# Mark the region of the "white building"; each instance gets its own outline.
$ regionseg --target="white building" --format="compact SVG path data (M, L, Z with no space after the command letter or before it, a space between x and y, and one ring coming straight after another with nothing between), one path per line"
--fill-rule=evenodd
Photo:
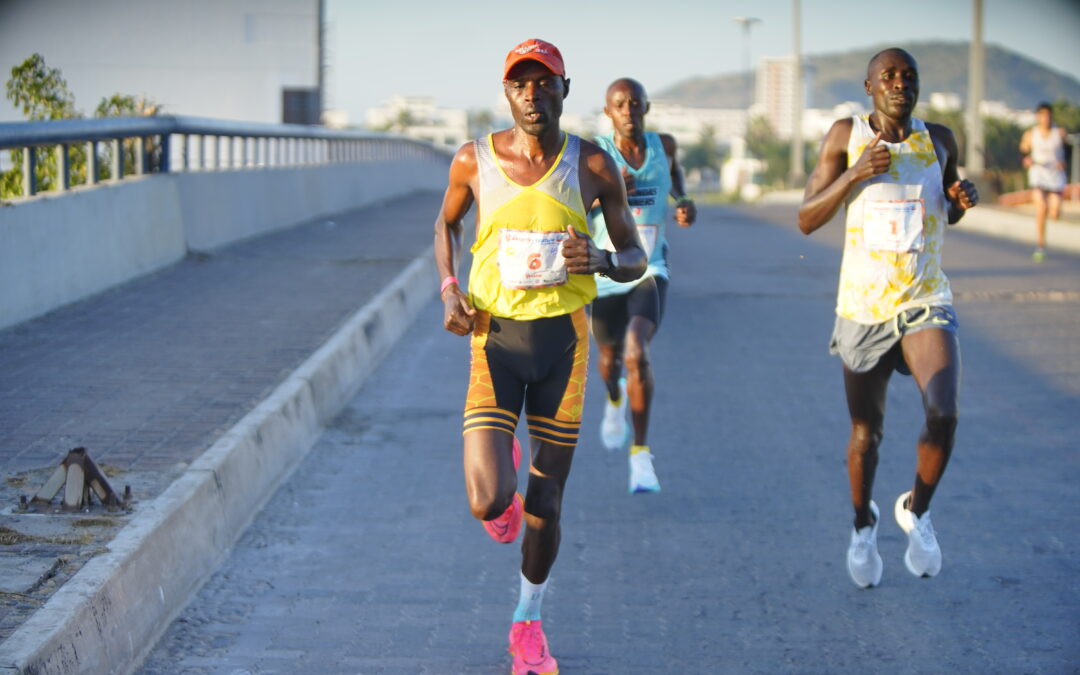
M849 101L840 104L830 109L822 109L808 108L803 110L802 117L802 128L804 141L821 141L835 121L867 113L867 108L862 104L857 102Z
M450 148L456 148L469 139L468 114L463 110L436 107L435 98L396 96L381 106L368 109L366 113L366 124L368 128L380 130L391 130L416 139L428 141Z
M48 67L60 69L78 108L89 117L101 99L115 93L146 97L162 105L164 113L261 122L283 122L286 108L298 114L314 114L318 81L318 0L3 0L0 4L0 72L5 82L11 69L35 53L41 53ZM22 114L5 97L0 102L0 121L22 121Z
M796 82L796 60L792 55L784 57L766 57L761 59L755 81L755 100L751 110L752 114L764 116L778 137L786 140L792 136L793 120L793 93ZM810 65L803 61L802 102L804 107L810 107L811 71Z
M958 93L952 92L931 92L928 98L927 103L931 109L946 111L950 111L961 110L963 105L961 97Z
M652 100L646 120L646 128L672 135L680 148L699 143L705 132L710 129L719 146L728 147L733 139L744 137L748 120L748 115L746 109L699 108L686 106L661 100ZM610 121L602 111L595 115L595 133L601 135L610 133L612 129Z

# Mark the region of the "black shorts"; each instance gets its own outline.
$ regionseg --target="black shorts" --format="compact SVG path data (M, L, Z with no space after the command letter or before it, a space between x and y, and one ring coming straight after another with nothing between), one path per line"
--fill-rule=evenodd
M660 276L652 276L640 283L627 293L595 298L591 307L591 326L593 335L598 345L607 346L623 343L631 316L640 316L653 322L658 329L662 321L666 300L668 280Z
M471 342L472 356L469 386L464 416L464 433L482 429L497 429L513 435L524 405L530 436L548 442L572 447L577 443L583 406L589 346L584 308L570 314L525 321L510 320L477 311Z

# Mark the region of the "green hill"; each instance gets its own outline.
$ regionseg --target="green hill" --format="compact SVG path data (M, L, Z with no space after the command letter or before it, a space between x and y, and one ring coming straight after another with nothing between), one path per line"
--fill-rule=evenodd
M863 102L867 99L862 86L868 61L877 51L890 46L899 46L910 52L920 64L921 92L924 101L931 92L955 92L966 98L968 69L968 42L927 41L873 46L847 52L805 56L813 70L809 106L819 108L828 108L847 100ZM1080 80L1045 67L1017 53L995 45L985 47L986 63L985 99L1003 101L1013 109L1029 109L1040 101L1064 98L1072 102L1080 102ZM655 98L698 107L747 107L750 103L750 78L746 72L708 77L701 77L679 82L655 94Z

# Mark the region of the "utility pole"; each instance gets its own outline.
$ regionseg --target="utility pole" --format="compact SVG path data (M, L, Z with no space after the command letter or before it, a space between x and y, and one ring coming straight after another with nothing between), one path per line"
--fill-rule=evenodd
M791 108L792 124L789 181L793 187L798 187L805 178L804 163L804 153L802 127L803 95L803 83L801 57L801 15L800 0L793 0L793 53L792 64L793 70L792 77Z
M983 0L973 0L973 30L969 56L969 77L968 86L966 131L967 143L965 167L968 179L978 179L984 172L984 135L981 106L984 96L984 74L985 58L983 42Z

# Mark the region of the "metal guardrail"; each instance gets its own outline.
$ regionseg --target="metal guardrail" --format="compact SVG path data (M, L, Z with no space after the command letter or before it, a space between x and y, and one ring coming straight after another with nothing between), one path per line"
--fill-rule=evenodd
M57 166L57 191L72 188L72 158L76 148L82 148L86 167L84 184L96 184L102 181L101 159L110 161L109 180L121 180L125 175L125 153L135 161L127 175L176 172L239 170L320 165L335 163L407 159L445 159L451 156L450 152L426 142L386 133L354 130L333 130L316 126L238 122L186 116L157 116L153 117L90 119L0 123L0 150L22 149L22 196L38 194L37 164L41 148L52 148Z

